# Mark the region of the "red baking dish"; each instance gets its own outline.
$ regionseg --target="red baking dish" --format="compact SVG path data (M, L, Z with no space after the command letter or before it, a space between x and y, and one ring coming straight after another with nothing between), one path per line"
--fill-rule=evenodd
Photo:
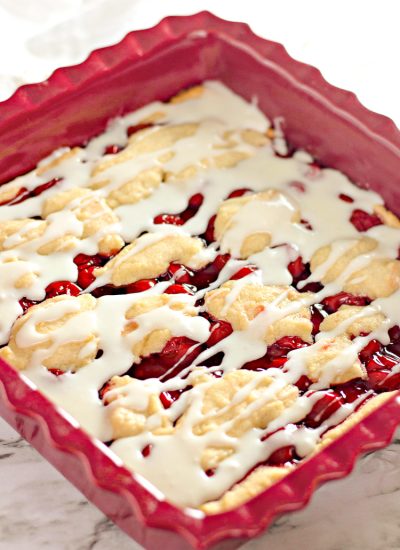
M315 68L292 60L281 45L259 38L244 24L227 22L205 12L193 16L166 18L154 28L130 33L117 45L95 51L81 65L57 70L46 82L21 87L9 100L0 104L0 181L4 182L34 167L41 158L60 146L80 144L103 130L108 119L137 108L153 100L168 98L183 88L206 79L218 79L248 100L256 96L260 107L269 117L284 116L284 129L290 144L307 150L322 163L344 171L358 184L378 191L393 210L400 214L400 134L390 119L366 110L352 93L330 86ZM7 421L111 519L147 549L236 548L248 538L260 534L279 514L304 507L315 488L324 481L342 477L351 470L357 457L362 453L388 444L400 420L400 399L395 395L323 451L306 461L285 478L246 504L232 511L209 517L168 504L143 480L127 471L107 448L81 431L75 421L53 405L34 388L29 380L1 361L0 378L0 412Z

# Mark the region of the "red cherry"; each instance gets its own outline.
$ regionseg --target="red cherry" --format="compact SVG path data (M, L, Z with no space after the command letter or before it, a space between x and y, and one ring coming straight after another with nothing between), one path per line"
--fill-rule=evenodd
M174 278L176 283L183 284L190 284L192 272L187 269L186 267L181 264L177 264L171 263L168 268L167 273L168 278Z
M289 445L278 449L271 454L267 461L268 465L273 466L279 466L288 463L292 462L295 458L296 454L295 452L295 448L293 445Z
M99 397L102 401L105 397L105 394L110 390L112 386L111 382L106 382L103 386L99 391Z
M324 318L324 316L320 309L316 306L314 305L315 306L311 306L311 321L313 325L313 327L312 334L315 335L319 332L320 328L320 324L321 324Z
M337 410L341 407L342 399L338 394L332 390L327 390L324 396L315 403L312 409L303 421L306 426L312 428L316 428L322 424L326 420Z
M100 255L95 255L91 256L84 254L78 254L73 260L76 265L81 266L101 266L102 264L102 259Z
M112 144L107 146L106 146L104 150L104 154L116 154L120 152L123 148L120 146L116 144Z
M48 369L48 371L54 375L57 376L57 377L62 375L65 374L65 371L56 368Z
M93 273L97 266L93 265L88 266L78 270L78 277L77 282L79 286L83 289L85 289L91 285L95 279L96 278Z
M142 359L141 363L133 366L132 371L132 375L139 379L158 378L164 375L167 371L172 370L165 379L170 379L193 362L202 349L198 344L196 347L196 342L184 336L171 338L160 353L151 355ZM188 351L194 348L192 351Z
M198 194L193 195L189 200L188 206L192 209L199 209L203 202L204 198L202 194L200 193L196 193Z
M368 362L375 353L379 352L381 348L381 343L376 340L373 339L363 348L359 354L359 358L362 363L364 364Z
M377 351L368 362L366 366L368 372L373 371L385 369L391 369L400 362L399 360L387 356Z
M129 137L138 132L144 129L154 126L154 124L152 123L142 123L140 124L132 125L127 128L127 133L128 137Z
M216 215L215 215L210 218L206 231L203 236L207 243L210 244L210 243L215 241L214 228L215 221L216 217Z
M107 284L100 287L98 287L91 291L91 293L94 297L98 298L105 295L113 295L124 294L125 292L125 288L123 287L115 287L115 286L111 284Z
M369 376L369 380L372 386L378 391L392 391L399 390L400 386L400 373L390 374L391 373L379 372L378 371L370 374Z
M52 298L56 296L63 295L77 296L80 294L81 290L77 285L69 281L57 281L49 284L46 288L46 298Z
M181 215L166 214L162 214L157 216L153 219L155 225L156 224L166 224L179 226L184 224L184 220L179 216Z
M345 305L360 306L369 305L371 301L368 297L362 296L356 296L345 292L341 292L337 294L326 298L322 302L324 309L329 313L334 313L339 309L341 305Z
M190 279L190 283L197 287L198 289L202 289L208 286L217 279L220 272L231 257L228 253L223 255L219 255L209 264L203 268L199 270L194 272Z
M179 284L174 284L170 286L165 290L165 294L180 294L184 293L185 294L189 294L193 295L194 293L192 289L188 286Z
M199 193L192 196L189 200L187 208L179 214L170 214L166 213L158 215L154 218L154 224L166 224L175 225L179 226L182 225L196 214L202 203L204 198L202 194Z
M142 456L146 458L151 454L152 446L151 444L147 444L142 450Z
M24 313L25 313L25 311L34 305L35 305L39 302L31 300L25 297L21 299L20 298L19 303L22 308Z
M398 355L396 356L400 357L400 327L396 326L393 326L389 331L389 336L391 340L390 344L386 346L386 350L393 354Z
M160 400L164 408L165 409L166 409L170 408L173 403L179 398L182 392L182 390L169 390L171 391L166 391L161 393L160 396Z
M258 268L257 266L250 265L242 268L231 277L231 280L238 280L245 277L259 269Z
M297 384L295 384L300 391L300 392L304 392L308 390L308 389L312 383L312 382L306 375L302 375L296 383Z
M228 196L228 199L233 198L240 197L251 191L249 188L241 188L231 192Z
M378 225L382 225L382 221L378 216L374 214L370 214L360 209L356 209L351 213L350 221L359 232L363 232L373 227Z
M371 391L370 387L367 381L357 379L340 385L335 386L335 390L341 397L344 403L351 403L358 399L361 395Z
M213 347L215 345L220 341L229 336L233 331L232 327L229 322L223 321L218 321L211 325L211 330L210 335L206 343L209 348Z
M345 202L352 203L354 202L354 199L347 195L342 193L340 193L339 196L340 199Z
M305 273L306 267L304 263L303 262L301 257L298 257L297 259L288 264L288 269L290 273L294 279L297 279Z
M143 279L127 285L125 288L127 294L134 293L143 292L150 289L151 288L156 284L156 280L154 279Z
M295 336L287 336L281 338L269 347L268 352L272 357L281 356L293 350L303 348L309 345L300 338L301 337Z

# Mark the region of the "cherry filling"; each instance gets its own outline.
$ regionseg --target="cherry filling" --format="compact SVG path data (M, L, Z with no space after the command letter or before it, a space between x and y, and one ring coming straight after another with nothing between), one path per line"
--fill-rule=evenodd
M163 377L163 380L167 380L175 376L191 364L202 351L202 346L195 341L183 336L171 338L166 344L160 353L156 353L142 359L140 363L133 365L127 374L134 377L142 380L150 378L158 378Z
M52 187L62 180L62 178L53 178L53 179L30 190L23 188L19 189L18 193L11 199L1 202L0 206L4 206L6 205L10 206L15 205L21 203L30 198L38 196L48 189Z
M238 280L243 278L253 273L259 269L257 266L253 265L249 265L242 268L237 272L229 279L234 280Z
M214 227L215 223L216 215L213 215L209 220L205 233L200 236L205 240L208 245L215 241L215 236ZM251 192L251 189L247 188L241 188L231 192L227 197L228 199L232 198L236 198L242 196L248 192Z
M63 376L61 375L65 374L65 371L56 368L52 368L47 370L52 373L54 375L58 377L59 376Z
M160 214L154 218L154 223L157 224L183 225L191 218L195 216L201 206L203 202L204 198L202 194L199 193L192 196L189 200L187 208L182 212L178 214Z
M382 221L378 216L374 214L370 214L364 211L359 209L355 209L351 214L350 221L359 232L364 232L371 228L375 226L382 225Z
M143 457L146 458L151 455L152 446L150 443L143 448L141 452L142 452Z
M64 295L77 296L80 294L81 290L77 285L69 281L57 281L49 284L46 288L46 298L52 298L60 295Z
M278 449L272 453L264 464L270 466L283 466L289 463L297 463L302 459L296 454L296 450L293 445L289 445Z
M376 340L371 340L363 349L359 354L359 358L366 369L367 373L369 386L376 392L391 391L399 389L400 385L400 372L391 372L400 362L400 328L396 326L390 329L389 333L390 339L390 343L385 346Z
M288 264L288 270L292 276L293 280L292 285L300 292L317 292L323 288L321 283L317 282L313 282L309 283L303 287L298 287L299 283L304 280L308 278L311 274L310 267L309 263L304 263L300 256L295 260Z
M165 273L154 279L143 279L122 287L116 287L110 284L97 288L92 291L93 296L98 297L105 295L120 294L142 292L149 289L158 282L167 281L174 279L174 283L164 291L168 294L178 294L182 293L193 294L198 290L206 288L218 278L219 274L230 258L229 254L219 255L210 263L200 270L192 270L180 264L171 263ZM74 260L78 267L78 278L77 283L82 288L87 288L95 279L93 272L96 268L105 264L109 258L105 258L99 255L91 256L87 256L83 254L79 254Z
M141 123L134 125L129 126L127 129L127 133L128 137L129 137L138 132L144 129L146 129L154 126L154 124L150 122L148 123Z
M341 200L348 203L353 203L354 201L354 199L346 194L341 193L338 195Z
M77 296L80 294L81 290L77 285L69 281L56 281L48 285L45 290L46 294L46 299L53 298L60 295L66 295ZM28 309L34 305L38 304L39 302L24 297L18 301L24 312Z
M115 144L111 144L107 146L106 146L104 150L104 154L106 154L110 155L119 153L123 148L122 146Z
M343 292L338 293L338 294L325 298L322 302L323 309L329 314L336 312L342 305L359 306L364 306L368 305L372 302L368 297L364 296L356 296L349 293Z
M73 261L77 265L78 271L78 276L77 283L81 288L86 289L95 279L93 272L96 268L104 265L109 259L109 257L105 257L98 254L91 256L84 254L78 254Z
M279 368L286 364L288 352L305 347L309 345L300 338L296 336L287 336L282 338L267 348L266 354L261 358L245 363L242 368L249 370L262 371L271 368Z
M165 410L171 407L175 401L177 401L184 390L171 390L169 391L165 391L160 394L160 400Z
M171 263L166 273L162 275L157 279L160 281L170 280L173 276L176 284L187 285L191 285L191 291L207 288L210 284L216 281L221 271L229 260L231 255L227 254L220 254L210 263L198 270L192 270L180 264Z
M39 303L38 301L34 301L29 299L25 297L24 297L18 301L23 310L23 313L29 309L29 308L38 303Z
M312 334L314 337L320 330L320 325L326 316L325 312L320 304L315 304L310 307L311 313L311 321L313 325Z
M205 233L200 236L205 240L207 244L210 244L215 241L215 227L214 229L216 216L217 215L213 215L210 219L207 226Z
M251 189L247 188L240 188L233 191L228 195L228 199L240 197L246 194L247 193L251 192Z

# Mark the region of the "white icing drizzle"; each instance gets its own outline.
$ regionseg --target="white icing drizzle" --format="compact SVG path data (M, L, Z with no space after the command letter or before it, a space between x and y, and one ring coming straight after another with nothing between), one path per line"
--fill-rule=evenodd
M372 213L375 205L383 203L378 194L355 187L346 176L332 169L311 170L312 157L301 150L288 158L277 157L288 152L278 119L274 141L258 147L240 138L242 129L266 133L270 123L254 104L247 103L217 82L206 82L201 97L179 103L154 103L111 122L105 132L68 157L69 149L58 150L39 164L43 173L31 172L0 188L31 190L57 177L61 180L52 187L18 204L0 206L0 225L9 220L41 217L44 201L57 193L79 187L90 189L93 182L106 180L106 184L92 191L90 196L102 199L144 170L161 165L165 171L175 174L192 165L197 170L186 178L162 182L150 195L136 203L117 206L113 211L118 221L83 239L83 224L73 211L90 199L83 196L69 203L67 207L46 217L46 228L40 236L29 240L29 234L44 222L36 218L3 240L0 258L0 341L6 344L13 323L21 313L20 298L42 301L48 284L60 280L77 281L78 272L73 260L79 253L94 255L99 251L99 238L110 233L121 235L127 244L147 232L130 252L130 256L170 234L203 235L210 219L232 191L245 187L257 193L271 188L281 192L275 200L247 202L235 215L221 242L206 247L195 260L213 261L219 252L233 254L214 283L193 295L170 296L202 313L204 307L194 305L206 292L221 285L246 264L254 264L259 270L235 282L221 313L225 315L246 284L289 285L293 280L286 266L300 255L306 263L321 246L332 245L328 258L299 287L322 279L334 263L362 237L349 220L355 208ZM280 307L284 293L252 320L246 330L236 331L212 347L201 351L191 365L172 378L136 380L107 394L112 402L105 407L97 391L114 376L122 375L141 360L133 354L133 346L153 330L168 328L172 336L184 336L197 342L187 353L208 340L210 324L206 317L187 315L164 306L135 317L136 329L126 333L126 312L140 298L162 294L179 274L169 281L156 283L150 290L137 294L100 297L91 311L79 312L75 300L65 300L37 312L19 331L16 342L22 349L40 343L46 338L35 326L75 312L61 328L53 332L51 347L35 351L24 375L95 437L105 442L113 438L109 414L116 406L146 412L151 395L189 388L168 409L147 417L144 431L136 436L120 438L112 443L111 456L117 455L135 473L144 477L169 499L182 506L196 506L219 497L258 463L262 463L276 450L292 444L301 458L312 453L325 431L343 421L369 395L365 394L351 403L344 404L316 429L294 425L305 417L329 387L331 380L353 363L364 346L374 338L385 344L389 342L388 330L400 321L400 289L387 298L379 298L329 332L320 332L310 346L290 352L284 369L273 368L255 373L252 381L239 390L221 413L243 400L267 375L273 382L233 420L225 421L203 435L195 435L192 427L208 418L202 410L205 394L217 379L209 377L198 384L198 374L221 371L225 376L267 353L264 336L269 325L341 291L350 274L368 265L372 259L398 257L399 231L383 225L364 232L379 243L375 250L354 258L336 279L314 294L306 293L285 307ZM325 366L322 377L263 429L251 428L241 438L227 434L237 419L244 419L277 396L280 391L307 373L306 360L320 349L326 339L341 335L355 320L378 312L386 317L378 328L366 336L357 336L347 348ZM104 155L104 147L114 144L124 147L128 144L127 129L157 112L161 113L157 125L199 124L194 134L155 152L147 152L113 165L93 177L93 172L112 155ZM43 358L62 344L77 341L94 332L103 354L75 372L56 377L43 366ZM182 212L195 193L201 193L204 199L197 213L181 227L153 223L158 214ZM229 168L217 169L211 161L206 168L203 159L213 159L223 151L225 133L238 143L233 149L248 156ZM268 232L272 246L243 260L238 259L244 238L256 232ZM232 454L223 460L210 478L200 465L202 452L212 446L232 448ZM69 250L46 255L38 253L41 246L66 235L77 237ZM161 415L176 425L172 434L156 435L153 431L161 425ZM86 292L110 283L110 271L98 277ZM222 364L207 368L202 363L222 351ZM298 210L311 227L292 222L293 213ZM18 287L17 280L30 273L33 278L29 286ZM90 341L81 351L81 357L89 355L97 344ZM142 139L158 129L158 125L143 131ZM143 457L142 450L151 444L151 455ZM340 199L339 194L350 196L352 203ZM46 169L47 163L58 160L58 165ZM166 153L172 153L165 162L158 160ZM400 372L399 364L392 371Z

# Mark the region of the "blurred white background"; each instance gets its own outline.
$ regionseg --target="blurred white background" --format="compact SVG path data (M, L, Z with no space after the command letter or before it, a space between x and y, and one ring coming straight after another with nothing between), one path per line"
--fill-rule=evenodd
M400 75L399 70L400 38L399 28L400 0L338 0L329 3L318 0L245 0L75 0L0 0L0 99L5 99L22 83L44 80L56 67L81 62L92 49L111 44L119 40L130 30L151 26L167 15L192 13L207 9L226 19L247 21L256 33L283 43L294 57L317 66L330 82L356 92L367 107L392 117L400 126Z

